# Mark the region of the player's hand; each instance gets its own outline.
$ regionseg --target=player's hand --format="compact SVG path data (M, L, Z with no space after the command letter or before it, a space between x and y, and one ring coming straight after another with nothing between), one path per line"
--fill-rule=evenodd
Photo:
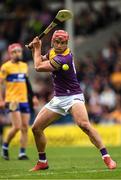
M32 49L37 48L41 48L42 43L40 39L37 37L35 37L32 42L28 43L30 44L25 47Z
M37 37L35 37L32 42L32 47L35 48L39 48L40 49L42 44L41 40Z
M3 109L5 108L5 102L4 101L0 101L0 108Z

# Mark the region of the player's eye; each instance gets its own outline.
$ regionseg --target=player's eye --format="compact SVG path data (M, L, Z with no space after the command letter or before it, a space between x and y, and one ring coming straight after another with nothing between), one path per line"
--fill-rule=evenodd
M66 42L64 41L60 41L56 40L55 42L58 44L64 45Z
M60 42L62 46L63 45L67 44L67 41L62 41Z
M66 43L65 42L61 42L62 45Z
M55 41L58 45L60 42L59 40L55 40Z

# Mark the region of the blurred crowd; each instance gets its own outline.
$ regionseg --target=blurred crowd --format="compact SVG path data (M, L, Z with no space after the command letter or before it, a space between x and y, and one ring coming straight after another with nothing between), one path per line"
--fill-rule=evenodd
M104 0L106 1L102 1L101 7L97 9L91 1L89 2L88 3L86 7L82 8L75 18L75 35L88 35L93 34L99 29L106 27L112 23L112 22L117 21L121 18L121 14L118 8L114 7L109 5L108 1Z
M96 123L102 122L109 123L121 123L121 34L115 33L111 40L110 41L101 51L97 53L97 56L92 56L91 53L87 53L84 58L82 64L80 60L80 63L79 68L77 73L80 84L85 93L89 115L91 120Z
M23 44L25 44L29 42L36 34L40 34L40 30L41 32L52 20L59 9L63 9L64 7L64 1L61 1L60 5L54 8L52 8L51 4L53 3L49 1L39 0L34 1L32 0L1 0L0 3L0 54L0 58L4 59L5 53L4 53L6 49L7 45L13 42L19 42ZM78 12L73 12L75 13L74 20L74 35L76 36L83 35L87 35L95 33L98 29L103 28L115 21L117 21L121 18L121 14L117 6L111 6L108 2L107 0L103 1L101 1L102 3L101 2L100 8L95 8L93 1L87 1L85 2L86 6L80 9L78 9ZM48 38L50 39L51 34L50 32L50 35L44 42L46 50L48 47ZM27 59L29 60L30 58L29 54L27 54ZM63 28L63 23L59 26ZM56 1L55 4L57 3Z
M4 58L6 49L8 44L15 42L19 42L24 45L32 40L35 35L38 35L44 29L45 29L55 16L56 12L57 14L58 9L52 10L47 6L48 2L44 2L44 0L35 0L37 1L29 0L5 0L7 1L1 0L0 3L0 51L0 56L3 60ZM28 53L27 56L27 60L28 60L32 59L31 58ZM46 40L45 44L47 47L48 43L48 40Z

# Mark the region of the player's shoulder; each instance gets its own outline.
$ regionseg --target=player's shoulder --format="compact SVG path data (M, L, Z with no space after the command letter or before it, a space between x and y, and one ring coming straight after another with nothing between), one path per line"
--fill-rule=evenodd
M9 59L8 61L2 64L1 67L2 68L6 68L10 66L11 65L11 61Z
M60 55L65 56L66 56L71 54L71 50L68 48Z
M65 60L72 60L73 55L72 54L69 48L68 48L61 54L59 54L55 57Z
M72 59L72 55L73 56L70 49L68 47L62 54L59 54L56 56L64 59Z
M47 58L51 60L52 59L56 56L56 54L54 50L54 48L50 48L52 49L49 49L47 55L45 56L49 57Z

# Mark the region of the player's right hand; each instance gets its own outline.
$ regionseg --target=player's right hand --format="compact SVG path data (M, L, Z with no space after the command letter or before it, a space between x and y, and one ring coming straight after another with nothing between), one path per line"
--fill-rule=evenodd
M0 101L0 108L3 109L5 108L5 101Z

